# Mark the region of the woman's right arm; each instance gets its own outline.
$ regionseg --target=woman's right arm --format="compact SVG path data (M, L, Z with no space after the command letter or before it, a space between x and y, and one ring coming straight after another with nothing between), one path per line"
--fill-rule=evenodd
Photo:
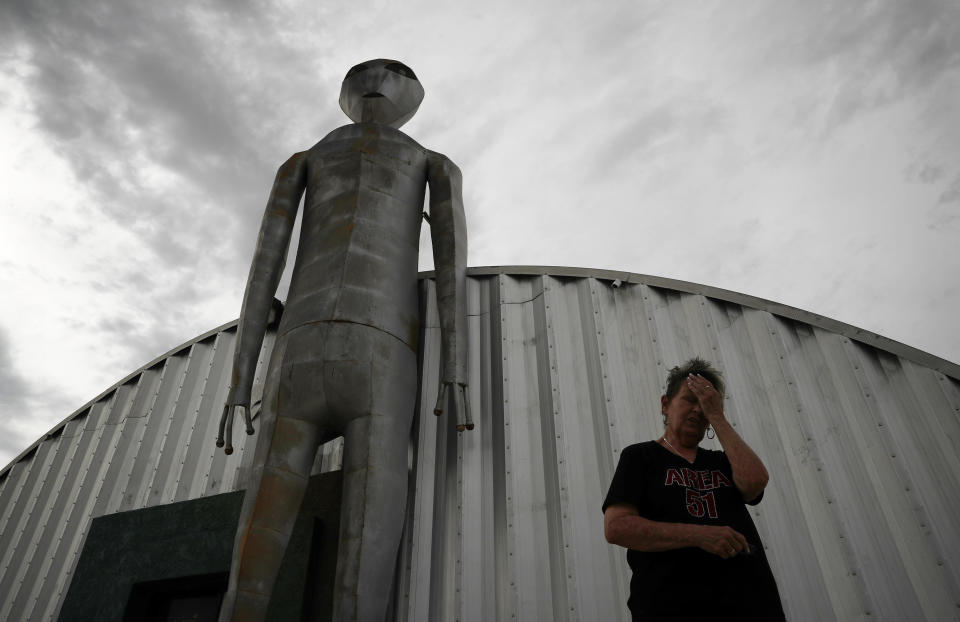
M630 549L645 552L658 552L682 548L696 547L725 558L732 557L741 552L750 549L744 535L727 526L714 526L652 521L640 516L634 506L622 503L609 506L604 513L604 529L607 542Z

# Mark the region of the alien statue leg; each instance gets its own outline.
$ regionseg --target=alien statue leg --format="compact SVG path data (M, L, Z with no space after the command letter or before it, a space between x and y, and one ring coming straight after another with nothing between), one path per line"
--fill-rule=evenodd
M263 399L252 471L242 507L234 546L230 580L220 613L220 621L249 622L265 620L274 583L303 498L320 439L317 417L303 406L311 406L289 399L284 389L294 368L285 363L287 347L293 335L289 334L277 340L271 360Z
M265 620L271 594L303 496L318 446L323 440L340 433L344 435L343 489L341 504L340 539L334 598L334 620L382 620L389 605L390 588L402 531L407 491L407 452L416 394L416 355L411 348L389 334L369 326L342 322L321 322L294 329L277 340L268 375L253 472L241 512L228 591L222 605L220 619L248 622Z
M356 392L346 400L357 410L344 429L343 486L333 619L339 622L383 621L390 604L391 589L405 516L409 435L415 407L417 380L416 354L411 348L392 336L376 329L356 324L341 325L348 350L369 352L369 384L367 397ZM331 382L327 385L329 397L333 395L334 387L350 389L350 383ZM361 383L356 381L353 385L359 391Z

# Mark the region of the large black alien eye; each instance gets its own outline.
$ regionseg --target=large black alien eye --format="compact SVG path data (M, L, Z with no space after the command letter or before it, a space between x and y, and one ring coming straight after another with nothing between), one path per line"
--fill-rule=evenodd
M345 79L350 77L358 73L367 69L368 67L364 64L361 63L351 68L346 75Z
M404 64L396 62L393 62L386 65L385 69L399 74L410 79L417 80L416 76L412 70Z

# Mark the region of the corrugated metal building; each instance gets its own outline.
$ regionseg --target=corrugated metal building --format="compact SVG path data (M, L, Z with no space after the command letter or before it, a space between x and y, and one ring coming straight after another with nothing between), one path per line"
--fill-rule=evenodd
M662 434L658 403L667 369L697 354L714 361L727 375L727 415L765 462L772 476L763 503L752 509L791 620L960 620L960 367L890 340L807 312L707 286L633 274L563 268L511 267L469 270L470 384L476 430L458 435L449 419L430 415L438 380L439 332L431 274L421 278L423 325L421 404L412 435L411 490L396 607L403 620L628 620L625 605L629 576L623 550L605 543L600 506L622 447ZM241 433L232 457L214 448L215 429L226 393L235 336L235 322L205 333L135 372L67 418L0 472L0 620L55 620L93 517L243 489L254 443ZM340 468L336 441L319 454L315 472ZM268 359L273 337L268 334L260 364Z

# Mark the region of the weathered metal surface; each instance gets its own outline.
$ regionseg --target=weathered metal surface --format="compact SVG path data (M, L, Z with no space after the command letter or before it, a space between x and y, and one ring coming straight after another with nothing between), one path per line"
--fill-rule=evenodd
M469 379L476 430L458 436L451 421L434 417L440 347L432 281L421 280L423 338L419 406L415 426L396 606L402 620L625 619L628 572L622 552L604 541L599 507L621 447L663 431L656 407L666 368L698 352L716 362L728 377L728 416L764 460L772 476L763 502L752 510L791 620L899 619L958 619L960 516L960 374L956 365L827 318L722 290L623 273L547 268L475 268L468 278ZM239 435L235 453L229 457L192 438L216 432L189 432L210 423L229 384L224 365L232 357L236 327L230 323L201 336L135 372L69 417L0 473L0 619L53 620L92 516L168 501L169 482L177 479L176 500L243 488L252 456L252 437ZM341 445L335 440L318 451L313 471L339 469ZM169 458L151 478L152 467L184 440L183 465ZM161 442L175 410L182 419L176 441ZM263 385L263 364L255 381L254 403ZM272 348L272 331L259 357L266 360Z
M441 414L448 394L454 411L469 420L464 404L466 236L460 172L446 157L423 148L397 128L414 115L425 92L411 69L396 61L374 60L353 67L344 79L339 103L355 123L336 129L307 151L296 154L280 167L263 218L243 301L229 392L218 429L217 445L231 455L234 414L243 413L247 434L252 434L251 397L254 370L288 249L300 200L304 194L301 234L289 292L268 367L251 478L240 516L229 583L220 613L220 620L263 620L319 445L336 437L344 437L342 510L332 619L340 621L378 620L386 617L391 595L383 586L392 584L405 510L407 448L416 399L419 328L417 269L423 202L428 183L443 357L437 414ZM186 451L183 410L197 410L200 396L195 384L185 380L165 436L181 448L161 454L157 469L166 474L165 461L176 462ZM163 484L150 486L154 494L172 498L178 478L169 477ZM190 365L208 366L209 353L197 343Z

